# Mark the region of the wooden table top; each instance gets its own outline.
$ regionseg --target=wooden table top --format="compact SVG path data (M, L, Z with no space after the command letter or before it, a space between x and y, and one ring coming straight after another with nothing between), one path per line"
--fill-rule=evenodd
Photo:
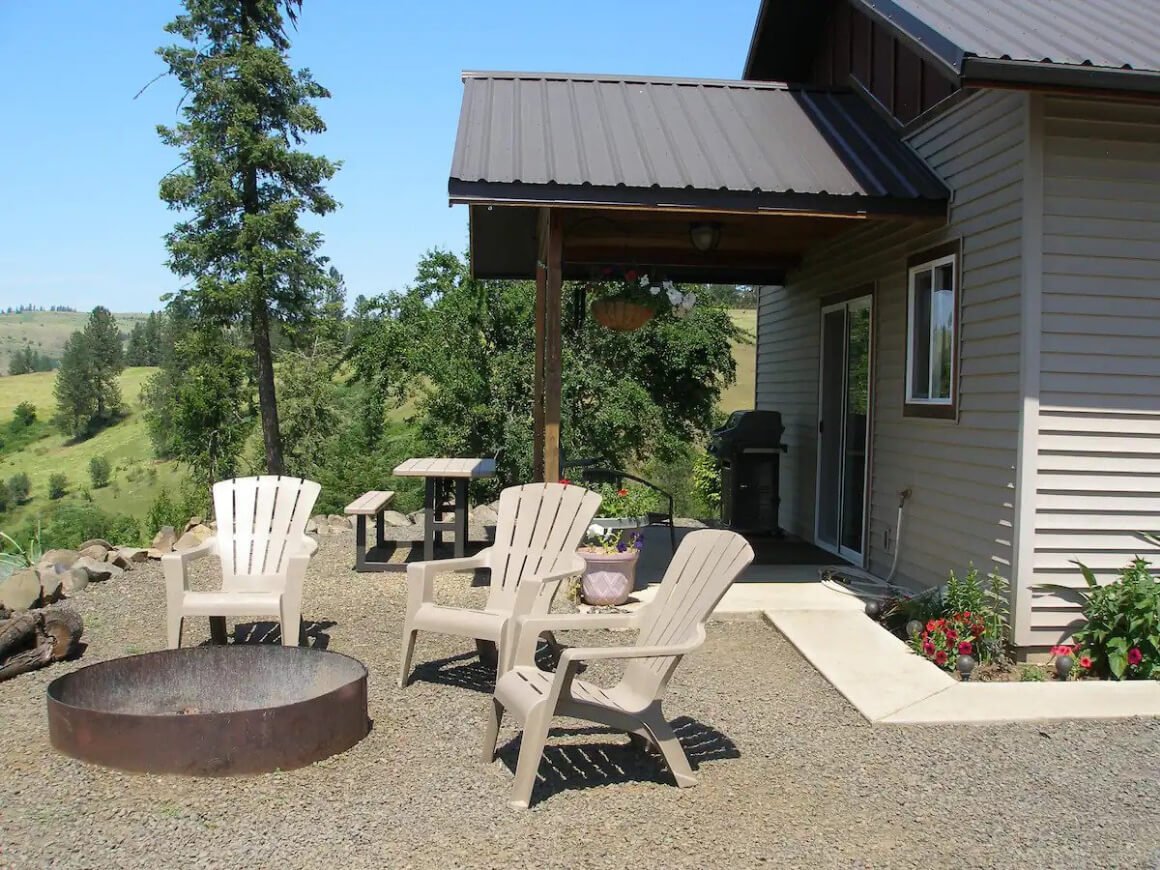
M428 458L410 458L395 468L393 474L400 477L468 478L474 479L494 476L496 468L495 460L488 458Z

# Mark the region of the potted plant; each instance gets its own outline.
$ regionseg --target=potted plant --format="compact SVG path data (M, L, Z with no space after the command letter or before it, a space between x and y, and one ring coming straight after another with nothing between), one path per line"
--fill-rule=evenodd
M598 489L602 496L601 516L596 518L590 527L584 543L578 551L585 563L585 569L580 582L581 599L589 605L619 605L627 601L635 585L635 570L643 540L640 528L646 522L654 497L647 488L636 486L627 488L604 485Z
M593 317L602 325L615 331L633 331L641 328L659 312L670 308L677 317L684 317L696 305L696 295L692 292L685 293L670 281L652 283L646 273L631 268L618 278L611 268L605 268L601 281L589 284L587 289L596 297L589 307Z

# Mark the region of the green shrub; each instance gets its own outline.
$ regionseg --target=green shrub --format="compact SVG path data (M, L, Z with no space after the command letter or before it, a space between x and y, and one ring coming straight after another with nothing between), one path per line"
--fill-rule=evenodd
M0 513L7 511L13 502L10 492L6 483L0 480Z
M182 492L173 498L165 487L161 489L150 508L145 518L144 525L146 535L151 537L164 526L173 526L179 533L191 517L198 515L203 517L207 516L209 505L208 494L204 495L191 483L183 487Z
M84 541L95 538L101 538L117 545L133 546L141 543L140 527L135 519L126 515L109 513L89 503L71 501L55 505L41 521L40 540L45 548L76 548ZM29 521L19 537L28 537L35 529L34 521Z
M1137 556L1115 581L1100 586L1088 566L1078 563L1088 588L1079 592L1083 599L1083 614L1087 622L1072 635L1079 647L1076 660L1080 667L1099 676L1115 679L1160 679L1160 584L1152 575L1148 562Z
M21 429L26 428L36 421L37 417L36 406L30 402L25 401L16 406L13 413L13 427Z
M1008 624L1008 582L993 570L984 581L975 567L971 565L962 579L958 578L952 570L949 575L942 595L944 616L968 612L984 627L984 632L978 639L978 657L984 661L1000 661L1006 658L1009 633Z
M54 473L49 477L48 486L48 495L51 500L58 500L62 498L67 494L69 483L66 475L62 473Z
M1018 674L1018 678L1020 682L1041 682L1046 681L1046 674L1043 668L1033 664L1025 664L1020 667Z
M7 486L11 497L14 504L21 504L27 501L31 492L31 482L27 473L21 472L10 477Z
M720 467L716 458L706 452L699 452L693 460L692 477L692 492L714 515L719 511L721 500L721 484Z
M108 459L102 456L95 456L90 459L89 466L89 473L93 487L98 489L108 485L110 479L111 469Z

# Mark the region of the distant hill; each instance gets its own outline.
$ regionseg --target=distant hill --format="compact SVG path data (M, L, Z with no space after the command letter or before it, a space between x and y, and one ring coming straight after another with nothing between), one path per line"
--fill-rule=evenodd
M11 314L0 314L0 376L7 376L9 371L9 360L12 353L29 343L39 352L55 359L60 359L65 343L72 333L83 328L89 316L88 312L69 312L31 311ZM114 313L121 331L127 334L135 324L145 320L147 313Z

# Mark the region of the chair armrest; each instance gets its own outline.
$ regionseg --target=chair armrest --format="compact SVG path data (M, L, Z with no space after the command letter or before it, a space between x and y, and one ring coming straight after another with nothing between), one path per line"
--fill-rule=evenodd
M217 553L217 537L208 538L196 547L188 550L171 552L163 555L162 560L163 569L166 565L178 564L183 566L192 561Z
M486 548L473 556L457 559L436 560L412 563L407 566L408 600L408 611L412 612L420 603L434 601L434 578L440 574L462 572L489 568L492 548Z
M514 665L527 666L534 666L536 645L541 633L552 631L617 629L627 630L638 627L640 619L640 612L631 613L591 614L555 614L540 616L522 616L515 620L515 633L514 653L510 660Z

